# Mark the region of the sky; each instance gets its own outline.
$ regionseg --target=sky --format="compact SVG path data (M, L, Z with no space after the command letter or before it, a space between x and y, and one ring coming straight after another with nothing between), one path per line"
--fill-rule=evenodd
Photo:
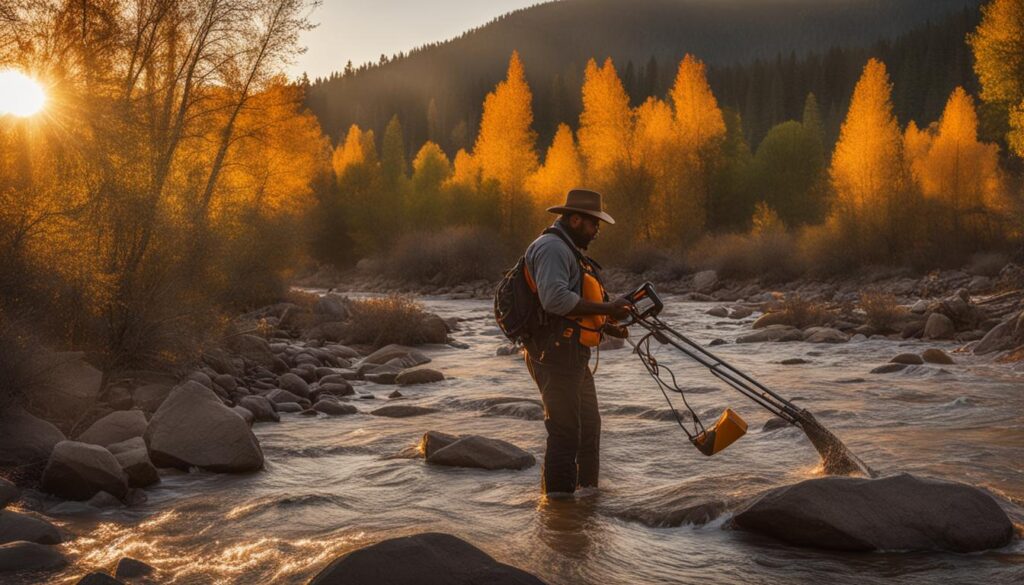
M311 13L310 20L320 26L303 34L299 42L308 49L306 53L297 56L289 71L289 77L295 78L306 72L311 79L342 70L349 59L357 66L366 61L377 61L382 53L388 56L430 42L446 40L512 10L539 3L541 0L325 0Z

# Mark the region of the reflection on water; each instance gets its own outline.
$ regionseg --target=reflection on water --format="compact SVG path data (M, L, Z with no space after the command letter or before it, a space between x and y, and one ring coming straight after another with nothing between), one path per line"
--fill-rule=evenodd
M509 441L543 457L544 422L530 419L530 407L488 410L496 405L537 400L537 393L518 356L495 357L500 338L485 301L426 301L440 315L466 317L455 337L471 348L429 347L425 349L449 378L441 384L404 388L402 402L439 408L437 413L400 420L364 415L314 419L284 414L281 423L254 426L268 459L266 471L235 477L202 472L166 476L139 507L57 519L75 538L62 547L74 563L55 580L70 584L92 569L111 570L119 558L129 555L157 567L166 583L303 583L339 554L384 539L428 530L455 533L502 561L523 568L552 583L814 583L963 582L1010 583L1024 578L1024 547L1019 540L1004 550L974 555L932 554L840 554L791 548L754 535L722 528L737 504L766 489L820 475L818 455L799 429L760 430L771 415L666 348L655 349L656 358L674 369L696 412L713 419L728 405L750 423L748 434L714 458L701 455L666 415L664 400L635 356L624 350L602 352L597 384L603 419L601 490L569 501L539 498L539 466L523 471L495 471L427 467L421 460L393 457L416 444L426 430L480 434ZM926 365L883 376L867 373L899 352L923 350L923 343L873 340L832 346L791 343L718 346L721 356L808 410L883 476L899 471L972 483L995 493L1018 525L1024 522L1021 447L1024 443L1024 378L1019 371L961 354L945 375ZM737 337L750 324L720 322L703 314L710 304L670 302L663 318L699 342ZM376 393L378 400L353 402L365 412L381 405L393 388L367 383L360 389ZM809 363L785 366L778 362L798 356ZM49 576L25 576L21 582L55 581ZM951 352L954 344L933 344Z

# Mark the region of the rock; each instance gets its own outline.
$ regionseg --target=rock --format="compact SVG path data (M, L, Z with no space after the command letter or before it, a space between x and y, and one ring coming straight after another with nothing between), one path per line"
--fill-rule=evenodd
M429 431L422 437L419 448L424 457L428 457L437 451L459 440L462 437L437 431Z
M237 380L233 376L226 374L219 374L213 380L216 385L229 393L235 390L238 386ZM217 388L210 388L215 390Z
M932 313L928 318L925 325L923 335L924 339L952 339L956 332L953 322L949 317L940 313Z
M721 306L717 306L710 309L705 312L708 315L721 318L725 318L729 316L729 311L727 307Z
M388 395L388 398L393 399L402 398L404 395L398 390L394 391Z
M88 574L77 582L76 585L125 585L125 583L103 572L94 572L89 574Z
M340 397L355 395L355 391L352 385L347 380L342 383L337 383L333 382L329 383L322 383L317 387L317 395L328 395Z
M809 363L807 360L800 358L788 358L781 361L780 360L780 364L785 365L797 365Z
M320 400L311 408L315 411L330 415L346 415L358 413L358 409L354 406L350 404L345 404L332 400Z
M240 406L234 406L229 408L244 420L249 427L255 422L255 418L252 412Z
M505 469L524 469L534 465L535 459L533 455L507 442L475 435L468 435L434 452L426 459L428 463L438 465L462 467L481 468L490 470Z
M735 343L774 342L781 342L802 341L804 337L804 333L799 329L786 325L770 325L760 330L738 337Z
M364 380L371 382L384 385L392 385L396 383L398 372L390 371L377 371L379 372L369 373L364 375Z
M334 344L325 345L323 349L340 358L351 359L359 359L361 356L357 351L344 345Z
M523 402L516 402L496 404L489 407L483 412L484 416L502 416L520 418L526 420L544 420L544 411L542 406L532 402L525 401Z
M760 329L775 325L789 325L789 318L785 313L778 311L765 313L758 317L751 326L754 329Z
M302 411L298 413L302 416L313 417L314 417L318 415L319 411L310 408L302 410Z
M134 405L131 390L128 386L117 385L106 387L102 395L102 402L114 410L130 410Z
M438 533L423 533L391 539L348 553L334 561L322 570L310 581L308 585L355 585L359 584L396 585L410 584L425 585L543 585L543 581L517 568L497 562L487 554L466 542L451 535Z
M208 388L213 388L213 381L209 375L204 372L200 371L194 371L189 374L185 379L195 381L199 383Z
M976 355L980 355L1012 348L1024 342L1024 312L1012 315L993 327L978 343L973 350Z
M281 403L276 403L276 407L279 413L298 413L304 410L303 406L298 403L294 402L283 402Z
M10 407L0 414L0 466L19 466L46 461L57 443L65 440L64 434L52 424L30 414L20 407Z
M345 340L348 336L348 327L345 322L337 321L319 323L310 329L305 333L307 338L321 341L336 342Z
M16 485L6 479L0 477L0 509L3 509L8 504L17 500L20 496L20 492Z
M349 299L341 295L329 293L318 298L313 308L313 313L321 318L324 322L335 321L344 321L350 316L349 305Z
M146 412L155 412L171 392L172 387L168 385L160 383L142 385L133 391L133 402L136 407ZM212 381L208 387L212 389Z
M502 344L496 349L495 354L497 356L505 356L514 355L518 353L518 347L512 344Z
M115 444L109 447L128 479L129 486L139 488L155 484L160 481L159 475L156 468L151 461L144 440L140 437L135 437L124 442Z
M267 397L261 396L245 396L238 402L238 406L251 412L256 422L280 422L280 417L274 407L274 405Z
M910 311L916 314L923 314L927 311L928 307L928 302L922 299L920 299L911 306Z
M8 510L0 510L0 544L5 544L17 541L24 541L42 544L57 544L64 541L57 527L40 518Z
M249 334L242 334L229 337L228 342L229 348L235 353L247 360L255 364L261 365L272 370L276 370L280 369L281 362L273 353L267 340L257 336Z
M133 437L141 437L145 432L148 423L143 412L139 410L127 410L114 412L98 420L79 436L77 441L104 446L124 441Z
M23 541L0 545L0 572L5 572L54 569L65 566L67 562L56 547Z
M749 317L753 314L753 309L743 306L739 306L734 308L728 313L728 318L733 319L741 319Z
M709 343L709 346L713 346L711 347L717 346L724 345L728 343L726 340L720 338L716 338Z
M424 368L410 369L402 370L395 378L395 382L399 385L412 385L439 382L445 379L444 374L436 370Z
M890 360L890 363L912 365L919 365L925 363L921 356L911 353L902 353L897 355Z
M310 395L309 385L304 379L294 373L289 372L282 375L278 378L278 384L280 388L300 397L309 399Z
M848 336L837 329L826 327L810 327L804 331L804 337L803 341L810 343L844 343L849 340Z
M955 363L953 359L946 353L943 350L935 348L930 348L921 353L921 358L925 362L937 364L950 365Z
M415 349L397 344L390 344L379 349L363 359L362 363L380 365L387 363L394 359L399 359L401 362L401 368L412 368L416 366L428 363L431 361L429 357Z
M52 420L75 420L98 402L103 378L103 373L83 359L84 352L53 352L44 350L35 356L33 367L36 372L46 372L46 389L33 394L33 406L39 412L54 416Z
M156 569L146 563L129 557L123 557L118 562L115 572L115 576L120 579L130 579L142 577L153 574Z
M67 499L76 500L86 500L103 490L122 500L128 493L127 479L114 455L101 446L72 441L62 441L55 446L42 476L41 489Z
M764 424L762 428L762 432L767 432L778 429L783 428L790 426L790 423L784 419L777 417L773 417Z
M176 387L154 415L147 429L145 437L154 464L184 469L193 466L216 472L244 472L262 469L264 460L258 441L244 420L230 409L224 406L212 391L194 382L188 382Z
M395 405L388 405L377 409L369 413L375 416L380 416L394 418L403 418L423 415L437 412L437 409L412 405L406 404L397 404Z
M871 370L870 373L875 374L884 374L898 372L904 370L907 366L907 364L899 363L889 363L877 367Z
M717 273L713 270L706 270L695 273L693 277L693 290L704 293L710 292L718 282L718 278Z
M761 533L795 545L830 549L860 551L879 550L942 550L964 553L1003 547L1013 538L1013 526L1006 514L991 496L973 487L962 484L900 474L879 479L828 477L812 479L768 491L746 506L733 517L734 526Z

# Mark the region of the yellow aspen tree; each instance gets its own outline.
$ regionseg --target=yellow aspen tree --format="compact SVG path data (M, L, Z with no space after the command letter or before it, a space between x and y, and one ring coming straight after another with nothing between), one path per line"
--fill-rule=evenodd
M332 162L336 177L340 180L347 168L364 162L375 161L376 157L374 136L372 130L363 131L354 123L349 129L346 135L345 141L334 150Z
M708 200L712 175L721 156L721 149L725 139L726 128L722 112L706 78L705 64L688 53L681 62L670 94L674 106L676 131L680 146L680 162L677 183L667 186L671 189L666 195L672 203L668 207L674 214L670 220L678 233L680 241L693 240L706 225Z
M610 180L620 164L629 165L633 130L633 119L628 96L610 58L600 68L592 58L586 67L582 93L583 108L580 117L578 135L581 153L586 163L586 179L599 188Z
M679 189L678 175L680 145L672 109L667 102L652 97L635 110L636 124L634 157L637 165L646 172L640 175L652 178L647 189L637 188L631 195L631 206L635 208L642 219L639 226L639 233L644 240L662 243L670 243L675 225L671 199L665 196L669 192Z
M835 212L840 223L847 227L853 240L850 244L858 247L862 257L894 253L909 231L899 220L908 210L909 205L903 158L903 138L894 115L891 99L891 85L884 63L870 58L855 88L850 106L832 157L830 175L835 194Z
M536 209L545 209L563 202L565 194L571 189L582 185L582 165L572 130L565 124L560 124L546 153L544 163L528 180L528 189L534 200Z
M1024 0L993 0L982 8L982 18L978 28L967 38L974 54L974 69L981 85L980 99L998 106L1009 114L1010 131L1007 136L1008 143L1017 156L1024 157Z
M479 133L474 149L474 157L478 162L484 179L494 179L499 183L502 194L502 224L504 233L514 239L524 234L519 233L523 227L516 217L530 209L525 194L525 180L539 166L535 149L536 135L532 128L533 117L531 106L532 95L525 78L525 73L517 52L513 52L509 62L506 78L485 98Z
M915 181L920 185L924 162L932 143L933 137L928 129L920 129L914 121L910 121L905 130L903 136L903 145L904 157L908 171Z
M453 161L453 170L452 174L446 183L449 186L459 186L474 189L477 187L481 179L481 170L474 157L463 149L459 149Z

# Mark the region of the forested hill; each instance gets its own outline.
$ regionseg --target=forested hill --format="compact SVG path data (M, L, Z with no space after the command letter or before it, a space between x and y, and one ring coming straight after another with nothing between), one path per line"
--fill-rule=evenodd
M419 145L430 138L450 152L472 145L485 94L504 76L510 52L519 50L534 97L535 126L543 143L553 135L557 122L574 122L580 106L579 90L586 60L611 57L635 98L662 94L671 83L677 63L686 52L693 53L714 68L794 53L799 57L811 51L825 52L829 47L862 47L970 7L975 14L979 0L569 0L541 4L510 13L452 40L415 49L408 54L384 58L377 65L348 66L328 78L315 80L308 92L308 103L334 142L353 123L381 134L390 117L397 114L403 125L407 145ZM777 121L772 114L758 116L752 138ZM855 82L858 71L853 71L849 87ZM793 97L793 103L802 102L802 95ZM771 84L771 74L762 82ZM962 37L951 42L962 45Z

